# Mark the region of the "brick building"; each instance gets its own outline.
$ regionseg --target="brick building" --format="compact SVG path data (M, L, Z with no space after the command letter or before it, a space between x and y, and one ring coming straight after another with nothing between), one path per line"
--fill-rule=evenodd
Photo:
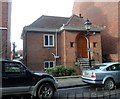
M4 1L0 1L0 58L9 59L10 59L11 50L10 35L10 28L11 24L10 26L11 22L11 2L8 1L10 0L6 0Z
M101 34L102 44L102 52L103 62L106 61L120 61L120 16L119 18L120 14L120 2L115 2L114 0L110 2L78 2L78 0L75 0L73 8L73 14L78 15L81 13L85 18L89 18L93 23L100 26L104 28L104 32L103 30Z
M25 26L23 29L22 35L23 43L23 58L24 62L30 69L35 70L43 70L47 68L53 67L57 65L63 65L67 67L72 67L76 69L79 74L80 71L79 66L76 66L80 60L88 60L88 40L85 34L86 34L86 31L84 27L84 23L85 21L83 17L75 15L73 15L70 17L63 17L49 16L45 16L43 15L31 24L29 26ZM101 41L101 34L100 36L101 29L94 25L92 25L90 32L90 43L92 51L91 52L91 58L95 60L95 62L101 62L102 60Z

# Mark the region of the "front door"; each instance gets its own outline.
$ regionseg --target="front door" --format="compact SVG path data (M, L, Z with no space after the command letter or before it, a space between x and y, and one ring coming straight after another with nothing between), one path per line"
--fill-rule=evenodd
M87 44L87 39L84 37L82 36L78 38L77 43L77 49L78 57L81 58L88 58Z

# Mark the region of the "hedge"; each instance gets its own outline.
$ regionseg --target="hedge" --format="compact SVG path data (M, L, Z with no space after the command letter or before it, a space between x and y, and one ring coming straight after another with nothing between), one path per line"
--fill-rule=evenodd
M66 68L63 66L57 66L53 68L49 68L45 70L46 72L51 74L56 77L63 76L68 76L75 75L75 70L72 68Z

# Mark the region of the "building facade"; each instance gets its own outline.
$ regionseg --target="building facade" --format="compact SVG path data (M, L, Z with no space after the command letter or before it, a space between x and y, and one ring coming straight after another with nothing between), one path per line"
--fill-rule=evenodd
M8 1L10 0L6 0L4 1L0 1L0 58L6 59L10 59L11 50L10 35L11 34L10 31L11 26L10 28L11 24L11 2Z
M35 21L30 25L23 28L22 36L23 42L23 60L24 62L30 69L35 70L43 70L45 69L55 67L53 66L63 65L66 67L72 67L76 69L77 73L80 73L79 61L83 59L86 60L88 60L88 39L86 35L86 31L84 25L85 20L84 19L83 17L75 15L70 16L72 17L67 17L45 16L43 15ZM101 62L102 60L101 40L101 34L100 36L101 29L97 27L94 25L92 25L90 32L90 36L91 54L91 59L92 59L96 62Z
M88 18L94 23L97 25L98 25L104 28L104 29L101 34L102 44L102 58L103 62L110 61L120 61L120 16L119 18L120 14L120 2L114 1L111 0L111 2L107 2L108 1L104 2L79 2L76 0L75 0L73 8L73 14L78 15L81 13L84 17Z

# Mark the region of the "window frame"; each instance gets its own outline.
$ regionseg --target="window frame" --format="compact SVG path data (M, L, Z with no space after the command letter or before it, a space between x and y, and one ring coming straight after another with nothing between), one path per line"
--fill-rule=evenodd
M120 66L119 68L120 64L114 64L106 68L107 71L120 71ZM113 69L113 67L114 67L114 68Z
M23 66L22 64L15 62L4 62L3 66L4 64L3 74L10 75L8 76L13 75L25 75L25 70L26 70ZM14 69L17 68L19 69L19 71ZM8 71L7 69L8 67Z
M55 67L55 61L44 61L44 69L47 69ZM50 67L50 62L52 62L53 63L53 67ZM48 63L48 68L45 67L45 63Z
M96 48L97 46L97 42L93 42L93 47Z
M54 47L55 46L54 43L55 39L54 41L54 34L44 34L44 47ZM46 46L46 42L45 37L47 36L48 37L47 42L48 40L47 44L48 43ZM50 39L51 41L50 37L52 36L52 43L54 44L49 44L51 43Z

